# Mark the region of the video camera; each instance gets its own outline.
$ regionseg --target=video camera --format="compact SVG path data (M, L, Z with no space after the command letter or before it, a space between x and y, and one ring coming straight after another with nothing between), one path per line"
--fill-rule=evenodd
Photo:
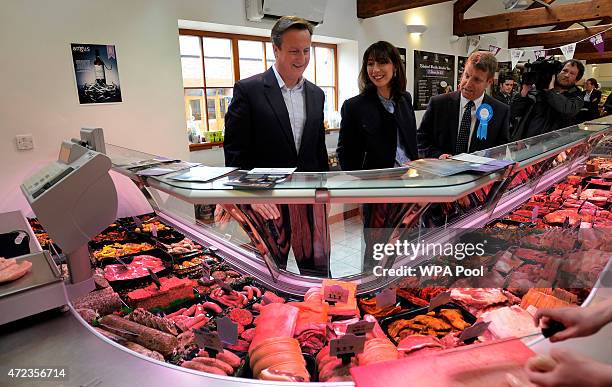
M544 58L539 58L533 63L528 62L524 65L525 69L521 79L521 85L535 85L536 90L544 90L548 89L553 75L555 76L563 69L563 63L553 58L546 59Z

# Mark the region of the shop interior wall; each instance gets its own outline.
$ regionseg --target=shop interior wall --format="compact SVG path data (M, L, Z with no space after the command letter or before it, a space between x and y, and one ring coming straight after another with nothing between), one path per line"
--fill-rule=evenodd
M66 0L6 0L0 15L0 77L4 90L0 98L0 163L4 180L0 190L0 212L21 207L24 202L18 189L20 183L44 164L56 158L61 141L77 136L80 127L104 127L107 142L147 152L185 159L189 158L185 130L177 23L179 19L266 28L266 24L250 22L246 20L243 0L185 0L173 2L162 0L109 0L105 2ZM408 91L413 91L412 62L412 49L459 55L465 55L465 38L451 44L449 39L452 33L452 2L424 7L362 20L356 19L356 0L329 0L327 5L324 23L316 29L317 34L346 40L339 44L339 107L343 100L357 93L356 79L363 53L370 43L384 39L408 50ZM77 96L69 46L74 43L116 44L123 103L103 105L78 105ZM35 149L30 151L16 151L15 134L31 133L34 137ZM429 29L419 38L413 38L406 32L405 23L425 23ZM502 47L506 44L505 39L497 39ZM417 112L417 120L423 115Z
M26 205L18 187L23 180L47 163L57 158L61 141L79 136L80 127L103 127L107 142L138 150L186 159L188 155L187 140L184 127L183 97L176 17L168 1L129 0L125 1L3 0L0 15L0 80L3 89L0 95L0 162L3 182L0 186L0 212L22 208ZM77 95L69 43L116 44L123 103L96 105L79 105ZM33 134L34 150L18 151L15 144L15 134Z

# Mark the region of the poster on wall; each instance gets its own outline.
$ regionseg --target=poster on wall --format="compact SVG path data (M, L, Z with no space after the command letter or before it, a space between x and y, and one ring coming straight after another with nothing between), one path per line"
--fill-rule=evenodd
M451 55L414 50L414 110L422 110L426 109L430 98L437 95L452 92L455 84L455 76L454 72L455 64L455 57Z
M458 56L458 62L457 77L456 88L459 89L459 85L461 81L461 79L468 57L460 56Z
M71 46L72 56L79 102L81 104L113 103L122 102L121 90L120 86L115 45L80 44L72 43Z
M405 74L407 74L407 52L406 48L396 47L398 49L400 56L402 62L404 66Z

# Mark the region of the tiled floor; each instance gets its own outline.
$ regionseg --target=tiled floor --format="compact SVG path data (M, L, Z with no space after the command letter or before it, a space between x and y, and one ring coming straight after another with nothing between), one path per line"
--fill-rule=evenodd
M330 226L331 246L331 269L333 278L337 278L360 273L361 272L363 252L362 247L363 226L360 217L354 217L342 222L336 223ZM292 252L290 252L287 268L291 272L298 273L297 265Z

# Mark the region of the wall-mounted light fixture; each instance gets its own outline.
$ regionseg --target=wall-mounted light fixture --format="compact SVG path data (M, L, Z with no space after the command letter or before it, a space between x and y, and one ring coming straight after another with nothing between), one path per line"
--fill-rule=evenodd
M424 33L427 29L427 27L426 25L418 24L410 24L405 26L407 27L406 28L409 33L414 34L419 36Z

